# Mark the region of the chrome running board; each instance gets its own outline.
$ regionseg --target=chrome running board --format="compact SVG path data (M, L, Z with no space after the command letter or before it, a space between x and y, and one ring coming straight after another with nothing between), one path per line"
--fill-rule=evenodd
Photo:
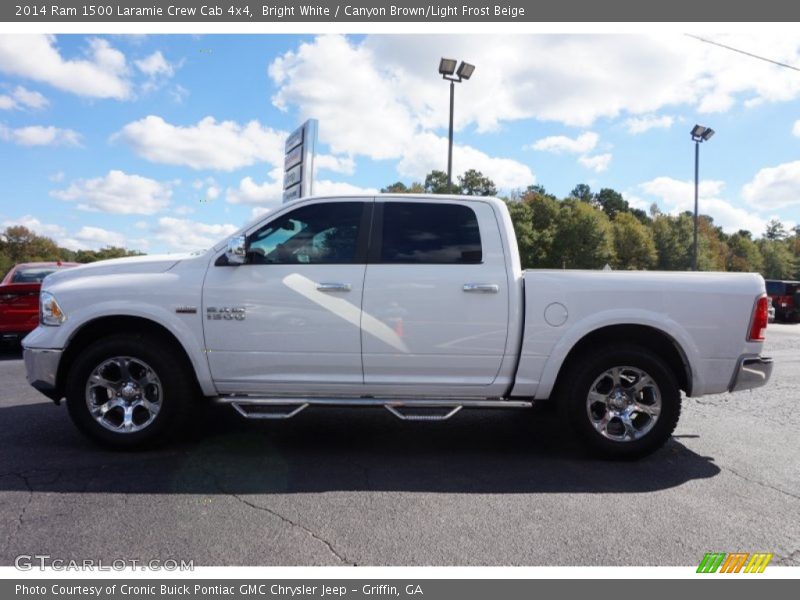
M232 405L241 416L250 419L288 419L294 417L309 406L368 407L372 406L385 408L398 419L412 421L441 421L449 419L464 408L529 408L534 404L530 401L496 399L492 400L478 400L467 398L385 398L363 397L354 398L340 397L266 397L251 395L231 395L218 398L216 403Z

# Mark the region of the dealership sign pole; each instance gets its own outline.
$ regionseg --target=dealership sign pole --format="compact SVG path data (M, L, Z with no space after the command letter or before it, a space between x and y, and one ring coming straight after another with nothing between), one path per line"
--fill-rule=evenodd
M313 194L314 159L318 127L318 121L314 119L309 119L287 137L285 144L283 190L283 199L284 203L300 198L309 196Z

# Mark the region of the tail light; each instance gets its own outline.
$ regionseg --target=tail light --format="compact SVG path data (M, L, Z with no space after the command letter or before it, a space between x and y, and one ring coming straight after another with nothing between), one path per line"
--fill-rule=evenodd
M750 329L748 334L747 341L764 341L768 322L768 300L766 296L762 296L756 300L751 318Z

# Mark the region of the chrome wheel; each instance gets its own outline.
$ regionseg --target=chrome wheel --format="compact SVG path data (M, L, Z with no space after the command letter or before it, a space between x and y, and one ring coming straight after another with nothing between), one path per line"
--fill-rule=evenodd
M586 401L586 407L589 419L594 429L604 437L613 441L626 442L640 439L652 430L660 415L662 406L661 391L653 378L640 368L627 366L619 366L608 369L595 379L589 390Z
M127 356L120 356L105 360L94 369L89 376L85 391L86 403L92 417L105 428L116 433L133 433L143 430L153 422L161 409L163 396L162 385L154 370L142 360Z

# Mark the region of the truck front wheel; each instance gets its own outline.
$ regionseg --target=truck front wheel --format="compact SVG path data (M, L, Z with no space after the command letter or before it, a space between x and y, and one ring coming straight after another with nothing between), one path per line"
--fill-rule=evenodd
M163 441L175 432L185 419L194 391L188 370L167 342L152 336L133 334L123 334L102 339L85 348L71 366L66 385L66 401L69 414L80 431L96 442L113 448L138 449Z
M670 437L679 420L681 397L676 378L666 363L656 354L635 345L615 345L601 348L576 360L566 375L559 400L568 420L582 442L594 451L608 458L638 458L651 453L662 446Z

